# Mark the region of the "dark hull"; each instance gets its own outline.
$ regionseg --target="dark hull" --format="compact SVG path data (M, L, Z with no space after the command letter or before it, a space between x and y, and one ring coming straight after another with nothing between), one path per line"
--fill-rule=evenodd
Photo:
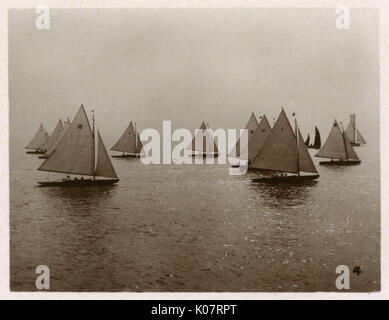
M117 158L140 158L141 155L139 154L125 154L123 155L113 155L110 157Z
M40 187L56 186L61 187L83 187L98 186L102 186L111 185L116 183L120 180L118 179L114 179L90 180L92 179L83 180L77 179L79 180L61 181L56 181L38 182Z
M297 176L286 176L282 177L272 176L256 178L253 178L252 181L257 182L267 182L271 183L275 182L292 183L299 183L307 181L311 181L316 179L319 178L319 175L303 175L299 176L295 175Z
M218 157L219 154L217 153L212 154L212 153L210 154L206 153L196 154L192 153L192 157L201 157L205 158L210 157Z
M43 154L47 151L43 150L35 150L31 151L26 151L26 154Z
M319 164L322 165L329 165L342 166L353 165L357 165L361 163L361 161L359 160L337 160L335 161L320 161Z
M312 149L320 149L320 147L314 146L310 146L307 148Z
M354 146L359 146L362 144L358 143L355 143L351 142L351 145Z
M42 155L41 155L37 158L42 159L46 159L50 156L44 154Z

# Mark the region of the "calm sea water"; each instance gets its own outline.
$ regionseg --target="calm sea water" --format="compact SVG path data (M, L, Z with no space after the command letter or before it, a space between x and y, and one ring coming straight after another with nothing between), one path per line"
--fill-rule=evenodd
M380 222L379 155L378 148L371 143L356 149L362 161L362 165L346 167L326 167L318 165L318 158L313 158L321 176L318 181L297 186L256 183L252 181L253 173L242 176L230 176L228 165L144 165L137 159L113 159L114 166L121 180L117 186L94 188L38 188L37 181L48 178L55 179L61 175L35 171L42 161L35 155L24 154L23 146L11 148L10 188L11 266L11 290L35 291L35 268L39 265L48 265L51 272L51 290L66 291L335 291L336 265L348 265L352 271L355 266L360 266L362 273L358 276L351 272L351 291L375 291L380 289Z

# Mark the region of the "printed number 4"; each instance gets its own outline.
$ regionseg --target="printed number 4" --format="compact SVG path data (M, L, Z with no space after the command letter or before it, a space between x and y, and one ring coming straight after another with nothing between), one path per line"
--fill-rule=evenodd
M352 272L357 274L358 277L362 272L360 268L360 266L355 266Z

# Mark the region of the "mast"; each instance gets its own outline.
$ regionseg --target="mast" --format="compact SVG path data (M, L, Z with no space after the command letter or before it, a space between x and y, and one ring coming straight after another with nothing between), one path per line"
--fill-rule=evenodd
M295 113L293 113L294 118L295 122L295 128L296 144L296 157L297 169L297 173L299 177L300 175L299 158L299 145L298 141L299 137L298 136L298 132L297 119L295 115Z
M346 140L345 133L344 131L342 122L340 122L342 134L344 145L346 156L347 160L349 160L349 157L347 149Z
M94 114L94 110L92 110L92 128L93 146L93 180L95 181L96 174L95 157L95 125Z

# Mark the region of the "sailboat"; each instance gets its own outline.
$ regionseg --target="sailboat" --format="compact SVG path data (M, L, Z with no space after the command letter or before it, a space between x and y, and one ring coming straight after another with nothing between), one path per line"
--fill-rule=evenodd
M309 148L316 149L320 149L321 145L321 138L320 133L317 127L315 125L315 136L314 143L309 145Z
M131 157L132 158L140 158L143 146L138 133L137 134L136 128L131 121L129 125L122 135L116 143L110 150L115 151L122 152L122 155L112 155L112 157L127 158Z
M208 126L206 126L204 120L192 141L192 156L197 156L199 155L205 157L217 157L218 155L218 149L213 136Z
M350 117L350 121L346 128L345 132L352 146L360 146L361 144L365 144L367 143L359 131L356 127L356 116L355 114L351 114Z
M250 117L247 123L245 128L248 132L247 142L248 144L258 126L258 122L256 118L254 113L252 112ZM236 144L230 154L233 157L240 157L241 145L241 139L239 138ZM242 147L245 148L247 148L247 143L246 145Z
M93 126L91 127L83 105L82 104L75 117L51 154L37 170L89 176L92 178L78 178L72 179L68 176L64 179L56 181L50 181L38 182L42 186L62 186L66 187L79 186L89 186L110 185L119 181L102 139L99 131L97 131L97 145L95 142L95 126L94 115L92 120ZM107 179L97 179L98 176ZM97 160L95 155L97 150Z
M55 149L58 144L58 143L62 137L66 132L70 125L70 121L68 117L61 131L60 132L59 137L53 141L47 149L44 154L39 156L39 158L44 159L48 158L52 153Z
M26 149L34 150L25 152L28 154L42 154L46 151L45 150L40 148L46 143L49 138L49 136L45 128L44 128L42 122L34 136L30 142L25 148Z
M47 140L41 147L40 149L44 150L45 152L46 153L49 148L53 145L54 145L61 135L61 133L63 129L63 125L61 120L60 118L56 126L51 134ZM42 155L38 157L41 158L45 158L48 156Z
M308 133L307 139L305 140L305 144L308 148L309 147L310 137L310 136Z
M295 131L291 126L283 108L277 120L262 147L254 159L249 165L249 169L255 169L260 170L261 174L260 178L254 179L255 181L274 182L299 182L317 179L319 175L314 165L297 125L297 121L295 118Z
M318 162L322 165L353 165L360 164L360 161L345 132L340 127L335 119L333 126L329 135L321 150L316 154L316 157L330 158L330 161L324 161Z

